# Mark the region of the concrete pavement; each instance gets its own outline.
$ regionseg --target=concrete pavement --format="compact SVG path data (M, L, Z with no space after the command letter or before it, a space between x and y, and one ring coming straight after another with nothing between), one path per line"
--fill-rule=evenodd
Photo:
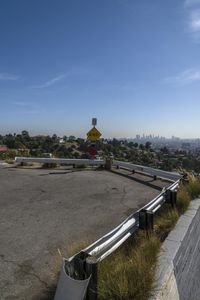
M92 242L99 238L117 225L133 212L156 196L160 191L154 187L162 187L167 184L158 180L154 182L149 178L138 175L131 175L133 180L107 171L83 170L79 171L71 169L48 170L40 169L21 169L0 165L0 172L0 271L0 299L11 300L19 299L24 300L52 299L51 288L57 281L57 272L60 268L61 262L57 249L67 256L67 248L74 242L88 239Z

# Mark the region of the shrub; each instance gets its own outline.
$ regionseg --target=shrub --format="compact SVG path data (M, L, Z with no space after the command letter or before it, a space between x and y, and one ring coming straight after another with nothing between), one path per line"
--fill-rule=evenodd
M158 251L160 247L160 240L154 235L150 236L149 238L145 239L141 231L133 241L129 240L126 245L117 250L111 257L109 257L99 265L98 284L98 291L99 299L103 300L112 299L130 299L141 300L146 299L151 296L151 292L153 284L153 275L155 271L156 262ZM137 245L138 246L131 245L132 243Z
M191 177L189 182L186 186L186 189L189 194L193 200L194 199L197 198L200 194L200 181L197 179L193 177Z
M17 166L20 167L28 167L33 166L33 163L27 162L22 162Z
M11 159L7 159L4 161L8 164L14 164L15 161Z
M75 165L76 168L81 169L87 168L87 165L83 164L78 164L80 165Z
M168 235L169 233L174 227L179 217L179 214L177 210L171 210L173 209L168 207L164 212L164 208L162 212L158 217L156 221L155 230L155 231L161 242L163 242Z
M56 168L57 166L57 164L55 163L43 163L42 166L42 168L48 169L51 168Z
M155 289L155 284L154 280L157 260L159 254L160 246L169 233L174 227L180 215L185 212L189 205L191 200L197 197L200 193L200 182L194 178L190 178L190 181L186 184L182 184L178 192L177 199L177 205L176 209L173 209L170 204L165 204L160 210L155 218L154 232L147 235L145 231L139 230L135 236L131 238L110 256L98 264L98 299L103 300L132 300L145 300L152 296ZM79 250L82 248L82 244L78 244L76 249ZM75 249L73 245L73 254Z
M190 192L188 192L188 186L184 185L183 184L179 190L178 189L177 198L177 208L180 214L183 214L187 209L191 200ZM190 185L190 183L187 184Z
M128 242L99 265L98 284L98 294L100 300L104 300L108 299L112 300L116 299L123 300L127 300L131 299L138 300L146 300L152 295L155 288L154 283L154 279L156 263L161 243L163 242L169 233L175 226L180 215L185 212L188 207L191 200L197 197L200 193L200 183L198 180L190 178L189 184L182 184L178 192L177 199L177 208L173 209L169 204L165 204L159 212L155 220L154 232L148 237L146 237L144 232L139 232L134 239L132 238L133 243Z

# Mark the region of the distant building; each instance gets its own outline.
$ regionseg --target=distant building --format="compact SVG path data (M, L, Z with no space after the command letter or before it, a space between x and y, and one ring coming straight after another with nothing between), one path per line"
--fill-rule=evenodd
M178 137L173 136L170 138L174 141L179 141L181 139Z
M191 146L191 144L187 142L183 142L185 143L182 143L182 149L186 150L190 150Z
M59 143L61 144L65 144L65 140L62 138L60 138Z
M4 153L8 151L8 149L6 145L0 145L0 153Z

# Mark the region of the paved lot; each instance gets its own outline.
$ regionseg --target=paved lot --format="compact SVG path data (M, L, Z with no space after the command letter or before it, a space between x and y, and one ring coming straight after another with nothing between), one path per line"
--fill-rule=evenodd
M59 248L63 254L66 250L75 240L87 239L94 241L123 221L128 215L146 203L159 193L158 187L163 187L166 183L159 181L153 181L149 178L137 175L132 175L133 180L127 179L124 175L129 173L120 171L118 175L106 171L84 170L80 171L66 170L19 169L0 164L0 281L0 299L11 300L50 299L45 293L56 281L56 269L60 269L60 259L57 249Z

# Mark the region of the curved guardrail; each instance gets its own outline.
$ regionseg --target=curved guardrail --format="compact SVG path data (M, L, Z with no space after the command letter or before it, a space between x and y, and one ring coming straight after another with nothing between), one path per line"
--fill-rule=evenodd
M85 298L86 293L89 300L97 300L97 264L111 254L131 236L138 228L149 231L153 229L154 214L158 211L165 202L170 202L172 206L175 206L176 200L176 192L183 177L180 173L171 172L121 161L114 160L109 165L115 166L118 168L122 168L127 170L156 178L158 177L173 183L168 187L163 189L161 193L142 208L131 215L119 225L94 243L68 259L64 259L62 268L54 300L81 300ZM25 162L50 163L69 165L79 165L83 164L88 165L106 165L107 161L103 160L79 159L38 158L27 157L16 157L15 161L20 163Z
M165 202L170 202L173 207L176 202L176 193L183 176L177 173L172 173L147 167L117 161L113 161L113 165L133 171L138 171L151 176L157 176L173 182L169 187L163 189L161 193L147 204L130 216L114 229L92 244L69 259L64 260L63 266L54 300L77 300L84 299L87 292L87 299L92 300L97 300L97 267L98 263L110 255L132 235L133 235L138 228L149 231L153 229L153 223L154 215ZM74 285L76 280L77 286L81 281L85 288L81 297L76 298L74 292L78 287L74 288L74 290L70 289L69 285ZM64 281L64 277L66 278L66 282Z
M141 173L152 176L155 176L161 178L167 179L171 181L175 181L180 179L182 176L178 173L174 172L170 172L162 170L144 166L130 163L129 162L125 162L114 160L113 161L113 165L118 167L121 168L136 172Z

